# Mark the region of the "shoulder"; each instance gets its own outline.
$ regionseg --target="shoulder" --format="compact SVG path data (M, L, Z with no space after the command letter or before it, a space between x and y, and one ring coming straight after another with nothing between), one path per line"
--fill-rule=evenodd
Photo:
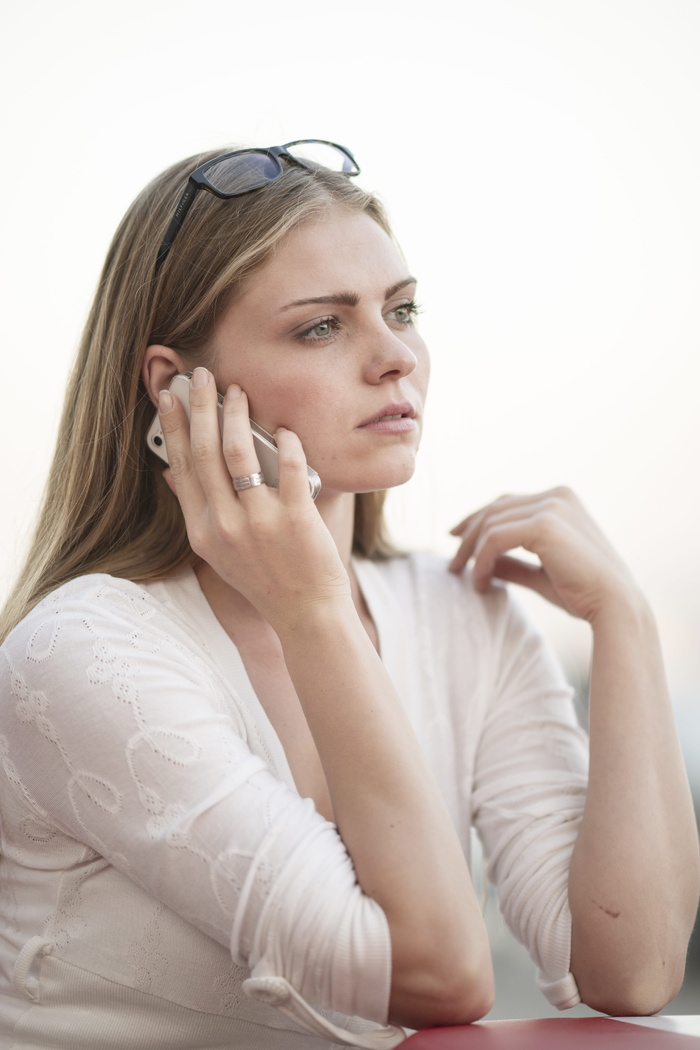
M50 593L27 614L6 638L1 649L0 676L23 677L29 685L33 682L45 688L57 682L90 679L106 663L115 675L119 669L127 676L138 665L140 670L162 668L165 661L182 663L193 673L203 673L203 654L193 630L189 630L156 588L103 574L92 574L76 578Z
M135 628L153 619L157 612L154 602L146 589L130 581L103 574L94 574L75 578L49 594L30 611L8 635L2 647L3 652L12 653L21 650L30 658L42 659L50 655L60 641L75 634L103 630L111 624Z
M387 587L400 602L404 602L448 619L456 613L482 623L494 626L519 610L506 585L495 582L487 593L480 593L475 588L471 572L468 568L458 575L448 571L448 558L423 552L414 552L405 556L397 557L381 562L361 563L370 567L367 574L375 577L377 585Z
M27 742L37 728L49 741L67 740L70 734L104 740L135 728L133 724L159 726L189 725L195 708L204 720L228 719L236 734L245 739L249 736L237 694L217 666L208 650L198 643L199 622L190 628L184 616L168 606L169 587L143 586L102 574L77 578L48 595L11 631L0 650L0 709L3 713L3 734L12 734L13 746Z
M383 592L386 597L385 608L390 600L398 616L439 651L455 650L458 660L503 667L536 653L547 662L557 663L538 627L524 608L510 586L495 580L486 592L477 592L469 568L457 575L448 570L449 560L444 557L419 552L381 562L361 563L363 588L369 583L375 594Z

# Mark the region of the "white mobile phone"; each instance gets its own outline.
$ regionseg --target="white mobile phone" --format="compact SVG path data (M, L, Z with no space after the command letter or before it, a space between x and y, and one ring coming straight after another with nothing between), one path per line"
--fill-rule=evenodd
M250 423L259 464L267 486L277 488L279 484L278 451L274 438L251 418ZM146 436L147 445L163 462L168 463L165 441L157 412ZM192 373L177 374L170 384L170 392L179 399L185 409L189 421L190 415L189 390ZM307 466L311 498L315 500L321 488L321 480L317 472ZM218 408L219 428L223 428L223 397L218 395Z

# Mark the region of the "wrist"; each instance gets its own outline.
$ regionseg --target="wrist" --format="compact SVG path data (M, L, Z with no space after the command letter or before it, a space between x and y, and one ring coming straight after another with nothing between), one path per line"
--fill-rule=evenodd
M623 588L616 592L609 594L590 617L589 621L594 635L611 631L637 632L645 634L657 632L654 614L644 594L636 586Z
M281 610L277 609L270 621L284 647L314 641L320 642L325 638L336 639L361 624L349 588L345 594L340 588L338 593L301 597Z

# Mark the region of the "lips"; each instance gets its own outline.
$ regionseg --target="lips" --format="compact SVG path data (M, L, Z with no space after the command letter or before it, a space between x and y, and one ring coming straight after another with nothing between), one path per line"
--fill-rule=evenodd
M365 427L374 424L387 421L395 421L401 419L413 420L416 416L416 411L412 405L408 402L401 403L393 403L386 406L374 415L363 422L359 427Z

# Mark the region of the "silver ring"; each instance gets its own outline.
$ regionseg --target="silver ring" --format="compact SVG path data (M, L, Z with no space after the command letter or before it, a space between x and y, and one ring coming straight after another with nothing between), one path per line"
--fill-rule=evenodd
M233 486L236 491L241 491L250 488L260 486L265 484L264 476L260 471L243 476L233 478Z

